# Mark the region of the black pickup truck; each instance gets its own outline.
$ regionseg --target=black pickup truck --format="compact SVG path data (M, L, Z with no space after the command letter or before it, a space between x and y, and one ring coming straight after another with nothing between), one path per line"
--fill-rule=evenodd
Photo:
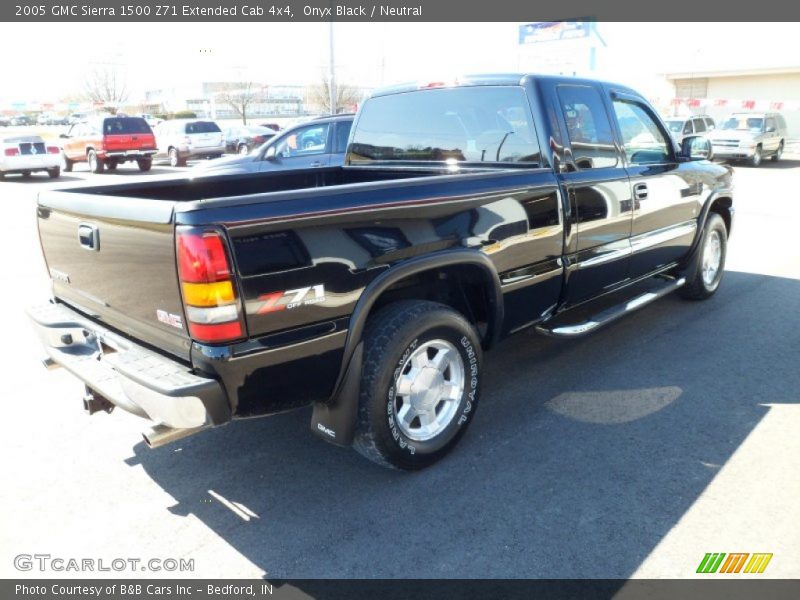
M144 440L153 447L229 421L313 405L311 430L332 443L350 445L380 465L417 470L435 462L454 446L475 415L482 379L483 353L509 334L531 327L545 335L577 338L674 290L688 299L708 299L720 285L733 218L731 170L709 161L710 144L702 138L687 138L677 148L655 110L637 92L622 86L580 79L518 74L467 77L457 81L398 86L373 93L357 114L343 167L245 175L184 177L41 192L38 201L38 226L55 299L29 311L48 353L47 367L64 366L87 384L84 406L90 413L119 407L151 420Z

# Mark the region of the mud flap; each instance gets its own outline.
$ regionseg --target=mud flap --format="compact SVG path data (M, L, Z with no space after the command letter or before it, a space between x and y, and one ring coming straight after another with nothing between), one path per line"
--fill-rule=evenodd
M311 430L323 439L331 443L342 446L351 446L353 441L359 400L361 375L363 360L363 343L359 343L354 352L338 394L332 399L326 402L318 402L314 404L311 422Z

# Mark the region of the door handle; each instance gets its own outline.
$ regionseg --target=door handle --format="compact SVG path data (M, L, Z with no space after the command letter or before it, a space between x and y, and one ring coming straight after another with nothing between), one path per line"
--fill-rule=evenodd
M634 186L633 190L634 192L634 198L637 200L644 200L648 198L648 189L646 183L639 183Z

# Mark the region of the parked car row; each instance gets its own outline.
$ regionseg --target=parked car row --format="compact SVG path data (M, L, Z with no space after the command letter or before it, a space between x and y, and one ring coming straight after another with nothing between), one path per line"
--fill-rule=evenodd
M705 137L711 142L713 159L729 161L747 161L751 166L758 167L764 158L768 157L773 161L779 161L785 148L787 136L787 125L783 116L776 112L740 112L731 114L718 123L706 115L666 118L665 122L671 134L679 145L686 137L699 135Z

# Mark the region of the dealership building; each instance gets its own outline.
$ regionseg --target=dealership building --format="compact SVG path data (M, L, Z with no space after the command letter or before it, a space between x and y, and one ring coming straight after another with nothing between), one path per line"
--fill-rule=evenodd
M691 114L708 114L718 120L730 112L743 111L774 111L782 113L786 119L789 139L800 140L800 66L792 67L766 68L722 71L673 72L663 74L672 85L675 93L671 112L676 115Z

